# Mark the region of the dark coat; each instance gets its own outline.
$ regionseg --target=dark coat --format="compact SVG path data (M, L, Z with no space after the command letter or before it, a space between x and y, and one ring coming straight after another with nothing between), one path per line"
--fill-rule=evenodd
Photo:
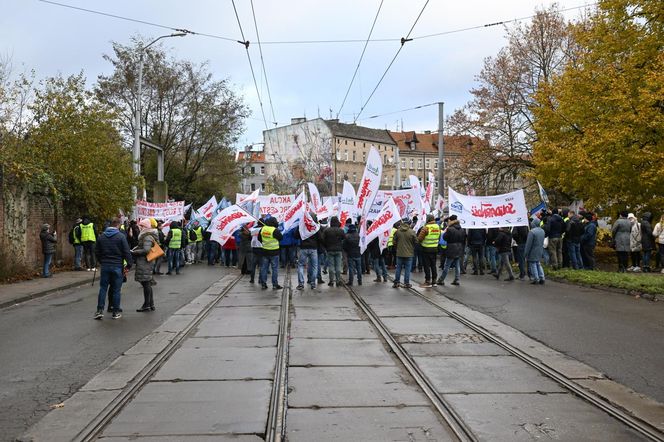
M548 219L545 225L544 229L546 233L549 238L561 238L563 233L565 232L565 223L562 217L557 214L552 214Z
M643 251L649 251L655 249L655 244L653 235L653 231L651 223L652 219L652 214L649 212L645 212L642 217L641 224L641 230L642 234L641 238L642 246Z
M343 242L343 248L349 258L358 258L361 256L359 242L360 241L359 234L355 226L351 226Z
M497 249L498 253L509 253L511 250L512 236L509 232L504 230L500 230L495 240L494 241L494 245Z
M584 232L581 237L581 244L582 244L588 247L595 247L596 243L597 229L597 225L594 221L590 221L585 223Z
M46 255L47 254L54 254L56 250L56 246L57 240L53 234L48 231L48 228L42 228L40 233L40 237L42 249L42 253Z
M380 247L379 238L375 238L367 245L367 249L370 255L371 259L379 259L381 256L381 252Z
M343 251L343 242L345 238L345 233L340 227L336 226L331 226L323 231L323 244L327 252L339 252Z
M575 216L569 220L565 237L569 242L576 243L581 243L581 237L584 232L584 227L579 217Z
M482 246L485 244L487 235L485 229L470 229L467 235L467 241L469 246Z
M489 228L486 237L486 243L484 244L493 246L494 242L498 235L499 229L497 228Z
M402 223L393 236L393 245L396 251L396 256L404 258L413 257L415 254L415 249L417 242L417 238L413 229L406 223Z
M97 260L102 266L119 267L123 267L123 260L127 261L127 268L131 268L132 257L126 237L116 228L110 227L97 237L95 252Z
M443 239L447 242L446 255L447 258L458 258L462 257L464 252L466 239L466 234L459 224L458 219L453 221L451 221L443 235Z
M512 237L517 244L519 245L523 244L525 245L529 231L529 230L528 226L519 226L512 229Z
M147 261L147 255L155 243L158 243L158 235L156 230L150 229L140 233L137 239L138 243L136 247L130 251L135 258L135 269L134 280L140 282L150 281L152 278L152 272L153 262Z
M299 229L295 229L294 236L296 240L300 241L299 248L302 249L314 249L318 250L320 245L321 239L320 230L313 235L306 239L302 241L299 231Z

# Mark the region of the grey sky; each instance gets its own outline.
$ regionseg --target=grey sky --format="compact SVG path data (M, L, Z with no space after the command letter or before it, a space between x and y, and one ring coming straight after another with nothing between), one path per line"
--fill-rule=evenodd
M443 100L448 114L470 99L469 91L485 57L494 55L505 43L505 26L494 26L407 42L393 66L358 120L361 125L394 130L403 119L404 130L435 130L437 125L436 106L371 119L367 117ZM102 59L102 54L111 52L111 40L126 43L133 34L153 37L168 34L169 30L68 9L34 0L0 0L0 53L11 55L15 71L34 69L39 78L60 73L67 75L83 70L90 84L101 73L108 73L111 66ZM288 124L291 117L301 116L330 118L330 107L335 115L339 109L363 47L361 43L296 44L263 44L263 53L276 119L280 125ZM333 1L295 0L254 0L258 28L262 42L305 40L366 39L381 0L337 0ZM230 0L173 1L169 0L115 0L111 2L98 0L55 0L62 3L175 27L242 40ZM239 145L262 141L263 120L244 47L238 43L196 35L164 40L174 56L200 62L207 61L216 78L229 78L253 111ZM476 0L454 1L430 0L411 36L420 36L454 30L532 15L537 7L548 7L553 1L503 0ZM340 117L342 121L351 123L399 47L400 42L370 42L359 72ZM426 0L384 0L372 38L400 38L406 35ZM268 123L272 121L249 0L235 0L246 39L251 40L250 51ZM584 0L560 0L562 9L585 5ZM578 17L580 10L565 12L568 18Z

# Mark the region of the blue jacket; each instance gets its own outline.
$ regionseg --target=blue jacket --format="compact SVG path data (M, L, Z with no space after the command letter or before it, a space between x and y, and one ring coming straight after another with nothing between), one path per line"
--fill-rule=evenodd
M116 227L109 227L101 234L97 238L95 253L97 260L102 266L115 267L123 267L123 260L126 261L127 268L130 268L133 261L129 246L126 237Z
M296 226L287 231L282 233L283 237L280 241L280 246L283 247L291 246L295 246L299 244L299 242L295 237L294 233L295 231L298 227Z
M585 224L584 232L581 236L581 243L584 245L593 247L596 245L597 227L596 222L590 221Z
M545 232L539 225L540 221L538 218L534 218L531 224L531 229L527 237L524 253L525 258L529 262L540 261L543 256Z

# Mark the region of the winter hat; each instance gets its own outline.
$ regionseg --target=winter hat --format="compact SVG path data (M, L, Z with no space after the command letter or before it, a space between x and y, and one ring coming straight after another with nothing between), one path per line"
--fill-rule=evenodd
M629 219L636 219L636 217L633 213L629 213L627 217Z
M426 222L428 223L434 221L435 219L435 218L432 214L428 214L426 218Z
M138 224L141 229L148 229L152 228L152 224L150 220L151 219L144 218L146 219L142 219Z
M410 225L411 221L408 217L403 217L405 218L401 218L403 219L401 220L403 224L407 224Z
M153 228L157 228L158 224L156 219L154 218L150 218L151 227Z
M454 221L458 219L457 215L452 215L449 217L449 221Z

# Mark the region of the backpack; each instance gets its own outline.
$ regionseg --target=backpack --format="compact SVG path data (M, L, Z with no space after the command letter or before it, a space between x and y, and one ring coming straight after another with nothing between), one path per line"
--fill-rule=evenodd
M197 236L195 231L192 229L190 229L188 235L189 241L194 242L197 240Z
M68 240L69 244L74 245L75 243L75 230L77 226L74 226L69 232L68 236Z

